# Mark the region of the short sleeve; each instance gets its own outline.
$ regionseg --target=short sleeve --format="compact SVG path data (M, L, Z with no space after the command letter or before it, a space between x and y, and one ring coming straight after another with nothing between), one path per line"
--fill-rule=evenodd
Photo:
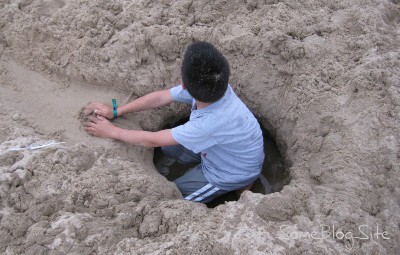
M171 97L176 101L190 104L193 102L193 98L188 92L188 91L182 88L182 85L178 85L178 86L171 88L170 91Z
M173 138L180 144L186 148L193 151L193 152L198 153L206 149L211 147L216 144L216 138L212 137L206 132L204 130L201 126L201 118L186 123L182 125L176 127L171 130Z

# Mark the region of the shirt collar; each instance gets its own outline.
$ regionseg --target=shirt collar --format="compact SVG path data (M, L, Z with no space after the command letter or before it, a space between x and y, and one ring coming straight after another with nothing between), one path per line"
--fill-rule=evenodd
M232 93L231 91L232 89L230 85L228 83L228 86L224 96L215 102L199 110L195 109L195 107L197 107L195 98L193 101L192 108L192 113L196 113L198 114L212 110L219 107L227 102Z

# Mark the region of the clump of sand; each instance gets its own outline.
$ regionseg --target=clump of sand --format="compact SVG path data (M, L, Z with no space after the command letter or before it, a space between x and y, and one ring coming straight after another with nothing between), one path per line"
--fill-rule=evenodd
M263 254L267 253L290 254L310 253L331 254L395 254L400 248L399 212L400 182L400 78L399 25L400 9L398 1L375 0L353 1L213 1L90 1L31 0L0 3L0 99L2 104L0 134L0 251L13 254L46 253L186 254ZM215 44L228 58L232 71L231 83L238 94L277 139L292 180L281 192L264 196L245 191L238 202L231 202L211 210L203 205L182 200L175 186L157 173L152 164L152 150L111 141L94 139L81 130L78 114L82 106L93 100L106 102L115 97L120 104L151 91L168 88L180 82L179 69L184 48L194 40L206 40ZM187 109L175 104L166 109L125 116L116 120L116 124L128 128L155 130ZM9 152L10 147L58 138L68 143L36 151ZM319 239L309 236L313 233L332 233ZM336 233L352 233L343 239ZM369 239L353 238L362 236L362 231Z

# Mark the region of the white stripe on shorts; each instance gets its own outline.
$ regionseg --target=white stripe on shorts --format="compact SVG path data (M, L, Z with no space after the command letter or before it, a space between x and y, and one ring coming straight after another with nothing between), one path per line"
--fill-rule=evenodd
M215 188L206 193L201 196L200 196L193 201L195 201L199 202L199 201L203 200L203 199L208 197L209 196L210 196L219 190L219 188L215 187Z
M210 184L208 184L206 185L193 193L185 197L184 199L189 200L190 200L195 197L201 194L201 193L206 191L207 190L213 186Z

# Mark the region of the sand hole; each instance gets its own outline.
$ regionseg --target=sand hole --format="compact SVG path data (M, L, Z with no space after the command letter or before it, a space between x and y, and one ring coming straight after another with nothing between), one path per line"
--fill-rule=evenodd
M263 134L265 158L263 165L262 172L260 176L249 190L255 193L267 194L281 191L284 186L289 183L289 174L285 167L283 157L279 150L275 140L268 130L260 123ZM180 177L187 171L195 166L195 164L188 164L184 165L167 156L162 153L161 148L157 147L154 151L154 155L153 162L156 169L170 181L172 181ZM233 191L222 196L207 204L208 207L212 208L220 204L222 204L228 201L234 201L238 200L240 196L239 192ZM176 121L172 121L165 126L164 129L172 128L185 123L190 119L187 116Z

